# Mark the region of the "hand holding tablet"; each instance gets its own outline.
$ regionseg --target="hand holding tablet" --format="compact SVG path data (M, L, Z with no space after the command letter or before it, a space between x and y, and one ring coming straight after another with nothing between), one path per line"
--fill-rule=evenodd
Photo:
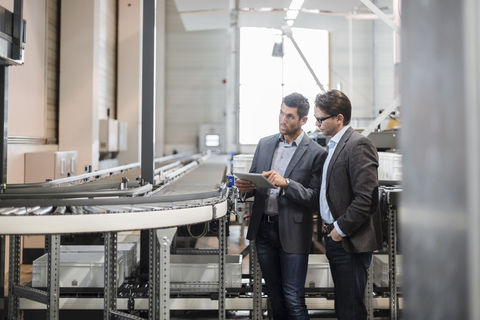
M265 188L278 188L273 184L265 177L261 174L257 173L246 173L234 172L233 174L239 178L245 180L247 180L253 183L258 187Z

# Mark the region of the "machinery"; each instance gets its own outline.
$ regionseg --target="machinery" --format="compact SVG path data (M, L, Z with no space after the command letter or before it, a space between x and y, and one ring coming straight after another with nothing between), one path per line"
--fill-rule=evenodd
M229 224L236 220L242 222L249 214L252 199L242 199L234 185L230 171L231 159L224 155L179 154L156 160L155 181L153 185L138 179L138 164L115 168L42 183L18 185L9 185L0 196L0 234L10 234L10 256L7 311L10 319L18 319L23 312L24 319L57 318L61 313L74 320L76 315L101 319L106 313L119 319L169 319L170 313L176 310L218 310L218 319L225 319L226 310L250 310L253 319L261 319L268 307L254 245L249 244L241 254L228 254L227 240ZM61 258L66 249L61 237L90 234L101 234L103 245L85 249L94 258L99 247L103 263L100 267L100 285L85 287L74 285L71 279L65 280ZM325 310L333 313L333 285L329 277L328 263L323 254L311 254L306 285L308 310ZM21 234L46 234L46 254L43 258L43 283L20 285L19 280L20 238ZM148 276L135 269L127 278L122 272L126 257L121 251L121 230L149 230L148 246L140 250L148 250L148 261L139 261L148 264ZM388 258L390 270L396 271L396 209L399 186L387 186L382 189L381 200L385 214L387 252L382 253ZM369 304L372 317L389 311L398 312L397 285L375 286L372 279L369 288ZM176 242L179 236L199 236L191 226L203 226L203 236L218 237L218 248L200 249L178 247ZM241 266L242 260L249 256L249 273L243 274Z

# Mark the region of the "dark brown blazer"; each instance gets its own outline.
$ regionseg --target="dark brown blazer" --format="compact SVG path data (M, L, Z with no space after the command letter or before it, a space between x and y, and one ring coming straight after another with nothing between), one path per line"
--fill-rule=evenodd
M305 134L297 148L286 170L284 177L292 180L285 192L280 192L279 199L279 230L282 247L287 253L309 253L312 240L313 228L313 210L310 206L313 197L318 200L321 172L327 153L323 148ZM252 162L250 173L260 173L270 170L275 149L279 141L279 133L262 139L258 143ZM255 197L247 235L247 239L254 240L258 230L268 195L266 188L259 188L247 195Z
M382 248L382 241L381 218L378 206L378 155L375 147L370 139L355 131L350 126L344 134L336 147L326 172L326 198L333 217L337 222L339 227L346 235L343 240L343 246L347 252L371 252Z

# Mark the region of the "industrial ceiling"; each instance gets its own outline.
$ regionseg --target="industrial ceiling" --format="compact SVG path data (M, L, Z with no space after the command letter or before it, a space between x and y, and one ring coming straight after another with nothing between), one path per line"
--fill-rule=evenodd
M290 21L291 27L296 27L327 30L331 32L348 17L352 17L362 19L375 17L362 2L371 0L304 0L300 7L294 7L295 0L238 0L238 17L238 27L261 27L281 29L281 27L286 21L287 12L292 9L298 14L295 19ZM231 24L233 8L230 7L231 0L174 0L186 31L196 31L228 28Z

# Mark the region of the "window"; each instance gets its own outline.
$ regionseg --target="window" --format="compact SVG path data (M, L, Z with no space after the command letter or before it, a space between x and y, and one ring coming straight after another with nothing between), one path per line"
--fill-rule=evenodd
M208 147L216 147L220 146L220 136L217 134L207 134L205 137L205 146Z
M282 99L286 95L296 91L307 97L310 103L310 112L308 122L303 127L305 132L315 131L315 121L313 116L314 100L320 89L292 42L279 30L262 28L241 28L240 39L240 131L239 136L241 144L256 144L260 138L278 132L278 116ZM300 49L323 86L327 90L329 86L329 59L328 32L324 30L319 30L292 28L293 37ZM283 37L283 57L273 56L274 44L282 42Z

